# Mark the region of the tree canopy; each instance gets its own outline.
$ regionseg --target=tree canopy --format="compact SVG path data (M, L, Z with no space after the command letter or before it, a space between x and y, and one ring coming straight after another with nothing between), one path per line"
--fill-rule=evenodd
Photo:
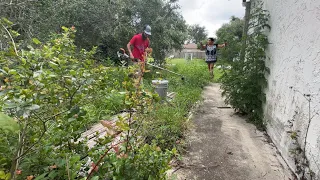
M154 0L150 1L140 0L93 0L89 1L83 0L47 0L37 1L21 0L17 1L5 0L0 2L0 17L5 17L14 23L13 29L21 34L20 39L26 40L30 40L35 37L42 41L48 39L50 34L62 31L60 26L66 26L68 27L75 26L77 30L75 42L77 47L89 49L93 46L99 46L98 53L101 57L114 59L115 54L118 49L125 46L134 34L142 31L142 27L147 24L151 25L153 34L150 38L152 47L154 50L153 56L156 60L163 61L168 50L172 48L180 49L187 36L187 26L182 16L178 11L179 7L176 0L165 1L161 0Z
M192 25L188 27L188 39L190 43L199 43L207 38L208 35L205 27L203 26L198 25L200 24L194 24L196 25Z
M222 49L221 53L221 57L223 60L232 61L238 58L240 53L242 38L243 28L244 24L244 20L233 16L230 18L230 22L223 24L221 28L217 30L216 34L217 36L217 41L218 43L222 43L227 42L227 48Z

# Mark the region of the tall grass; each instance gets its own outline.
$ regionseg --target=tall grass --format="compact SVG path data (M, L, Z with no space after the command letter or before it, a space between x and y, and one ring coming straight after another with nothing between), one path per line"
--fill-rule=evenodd
M202 60L197 60L187 61L183 59L174 59L167 62L166 68L177 73L184 75L185 79L183 80L178 76L165 71L156 69L149 66L147 68L151 72L145 73L144 87L151 88L151 80L156 79L165 79L169 81L169 86L168 91L177 93L175 97L171 102L162 102L155 105L156 110L144 117L145 125L142 129L144 136L147 137L147 141L155 141L161 148L168 149L175 147L179 147L181 140L182 139L187 126L186 121L188 113L196 102L200 100L202 91L205 86L214 81L210 78L206 63ZM215 70L215 77L221 77L221 70Z

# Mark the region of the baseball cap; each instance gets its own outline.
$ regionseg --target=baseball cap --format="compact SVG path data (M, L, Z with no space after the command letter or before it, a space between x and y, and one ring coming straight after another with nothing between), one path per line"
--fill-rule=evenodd
M151 27L148 25L146 25L144 31L147 35L151 35Z

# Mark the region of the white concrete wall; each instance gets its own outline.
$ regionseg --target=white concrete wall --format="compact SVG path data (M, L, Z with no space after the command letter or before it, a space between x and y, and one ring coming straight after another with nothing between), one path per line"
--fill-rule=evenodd
M269 36L270 43L267 54L271 58L265 61L271 72L268 76L268 87L266 91L267 102L265 106L265 118L267 121L267 126L268 132L278 148L289 164L294 170L295 166L290 150L295 147L288 131L300 131L298 139L300 144L303 144L308 122L309 111L308 102L302 94L311 94L311 116L314 116L311 122L308 134L306 150L307 157L310 162L311 170L320 178L320 116L315 114L320 112L320 0L262 0L266 9L270 12L271 17L270 21L271 29ZM294 88L290 89L291 85Z

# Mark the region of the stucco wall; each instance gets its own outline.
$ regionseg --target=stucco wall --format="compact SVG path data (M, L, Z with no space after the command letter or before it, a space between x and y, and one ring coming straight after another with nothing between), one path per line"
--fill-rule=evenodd
M311 111L310 116L313 117L308 133L306 151L307 157L310 162L311 169L319 178L320 174L320 116L316 114L320 112L320 0L263 0L265 9L269 11L271 16L270 23L272 30L268 33L270 43L267 54L270 59L266 60L266 64L270 68L271 74L267 75L268 81L268 87L266 90L265 118L267 122L267 131L283 156L294 170L295 164L290 152L295 146L289 131L298 132L298 141L303 147L303 143L308 123L309 111L309 107L307 99L302 94L311 94Z

